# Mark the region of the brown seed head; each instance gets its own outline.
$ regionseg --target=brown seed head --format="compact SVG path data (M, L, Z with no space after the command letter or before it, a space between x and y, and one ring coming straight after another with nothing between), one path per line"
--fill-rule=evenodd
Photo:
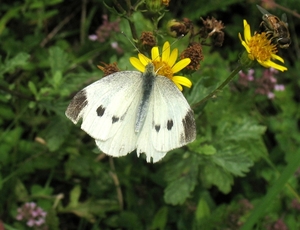
M204 58L202 50L202 47L200 43L198 43L194 42L196 43L191 43L188 48L183 51L180 56L181 59L188 58L192 59L191 60L191 62L186 68L190 70L195 71L199 69L200 67L200 60L201 62Z
M97 65L98 68L103 71L104 75L104 77L116 72L118 72L121 70L117 67L117 63L107 64L103 62L100 63L104 66Z

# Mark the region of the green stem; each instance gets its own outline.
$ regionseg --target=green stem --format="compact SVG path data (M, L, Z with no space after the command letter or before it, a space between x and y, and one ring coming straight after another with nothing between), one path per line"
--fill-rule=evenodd
M230 74L225 80L225 81L209 94L204 98L200 101L192 106L194 108L204 103L208 100L213 97L227 85L234 77L240 70L242 70L243 67L240 63Z
M298 150L298 151L294 153L294 158L287 165L282 172L280 176L271 187L258 205L254 210L252 210L251 214L245 223L242 227L241 230L250 230L254 229L253 227L258 221L261 218L265 215L266 210L274 201L280 192L284 187L295 172L300 166L300 150Z

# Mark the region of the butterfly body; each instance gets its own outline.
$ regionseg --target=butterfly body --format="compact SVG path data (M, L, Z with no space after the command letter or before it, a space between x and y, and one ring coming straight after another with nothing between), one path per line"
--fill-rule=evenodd
M193 113L188 103L180 91L170 79L155 74L153 64L149 62L144 73L136 71L122 71L107 76L97 81L78 92L72 100L66 111L66 116L76 124L82 118L81 128L96 140L97 146L105 153L112 156L124 156L136 149L138 156L141 152L146 154L146 160L156 162L163 158L168 151L182 146L194 140L196 135L195 123Z

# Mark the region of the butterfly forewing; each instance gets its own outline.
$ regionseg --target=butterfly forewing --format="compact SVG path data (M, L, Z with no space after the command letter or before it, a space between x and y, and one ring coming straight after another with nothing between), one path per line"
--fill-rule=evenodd
M91 136L96 139L102 140L106 140L116 134L121 126L124 125L124 120L127 116L128 120L127 112L129 108L136 110L137 106L134 109L131 105L132 103L136 104L141 94L142 86L141 88L142 80L141 73L136 71L123 71L108 76L86 87L75 96L67 109L66 114L75 124L82 117L82 123L81 128ZM81 103L76 103L83 94L87 98ZM79 115L75 118L73 115L77 113ZM81 112L75 112L73 111L79 111Z

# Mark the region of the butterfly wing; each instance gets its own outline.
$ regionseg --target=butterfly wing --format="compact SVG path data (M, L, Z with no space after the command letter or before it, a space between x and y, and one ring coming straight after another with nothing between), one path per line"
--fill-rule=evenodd
M123 71L109 75L94 83L88 86L76 94L69 105L66 111L66 116L76 124L82 117L82 123L81 128L97 141L97 143L103 143L98 145L100 149L110 155L116 156L119 155L119 151L115 152L109 152L119 148L126 148L127 153L133 151L136 141L136 135L134 131L134 122L138 105L141 95L142 73L135 71ZM132 144L122 147L119 141L124 139L129 140L134 144ZM114 142L113 140L118 140Z
M155 79L151 94L149 107L146 119L143 127L137 141L137 150L138 154L144 152L147 156L147 162L151 161L152 156L153 163L158 161L165 156L166 153L171 150L187 144L193 141L196 137L196 127L193 112L188 103L183 95L173 82L167 78L162 76L157 76Z

